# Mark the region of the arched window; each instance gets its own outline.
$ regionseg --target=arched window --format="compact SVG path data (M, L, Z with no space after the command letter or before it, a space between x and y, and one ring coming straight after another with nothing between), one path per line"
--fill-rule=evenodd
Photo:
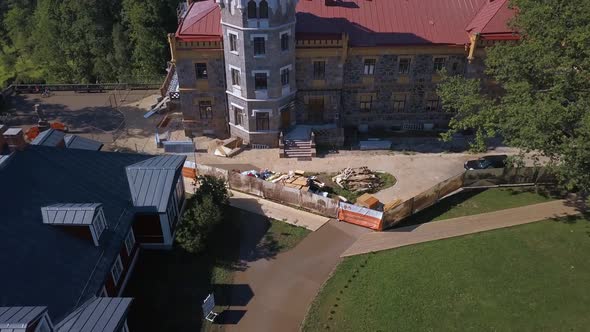
M262 19L268 19L269 12L268 9L268 4L266 0L262 0L260 1L259 10L259 18Z
M254 0L250 0L248 3L248 19L253 19L257 18L257 6L255 1Z

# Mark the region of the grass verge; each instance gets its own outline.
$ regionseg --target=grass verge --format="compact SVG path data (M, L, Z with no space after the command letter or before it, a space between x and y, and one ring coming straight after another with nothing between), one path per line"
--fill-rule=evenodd
M525 206L535 204L547 202L556 199L541 189L531 187L526 188L496 188L484 190L472 190L462 192L447 198L429 208L419 212L405 220L400 226L407 226L431 221L435 221L472 215Z
M204 252L200 254L191 254L176 246L171 251L143 250L125 292L125 296L135 297L128 319L130 329L140 331L216 331L220 329L219 325L214 325L202 320L201 303L209 293L214 292L217 305L216 311L221 313L230 301L234 272L246 268L244 262L273 257L296 246L310 231L231 207L227 207L225 219L213 233Z
M590 281L590 262L587 254L590 250L590 222L580 217L557 221L552 220L445 240L430 242L383 252L347 258L340 265L315 300L306 319L303 331L545 331L583 331L590 325L590 317L587 313L590 297L587 286Z

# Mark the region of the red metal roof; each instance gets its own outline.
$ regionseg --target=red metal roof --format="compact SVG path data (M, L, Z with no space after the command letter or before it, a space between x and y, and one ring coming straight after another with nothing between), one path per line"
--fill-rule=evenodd
M509 0L493 0L487 2L481 10L469 24L466 29L469 33L491 34L511 32L507 24L514 14L513 10L509 9Z
M176 33L176 37L183 41L189 42L192 41L216 41L221 40L222 31L221 26L221 14L219 6L212 0L200 1L192 3L187 12Z
M326 6L326 0L299 0L297 7L297 25L296 29L298 36L312 39L316 35L339 35L343 32L349 33L351 45L359 46L440 44L450 44L461 45L469 43L468 30L496 32L509 32L505 24L512 15L512 11L507 6L507 0L329 0ZM206 0L192 4L184 20L179 27L176 37L184 41L191 41L220 39L222 34L220 22L220 10L213 0Z
M488 0L332 0L332 5L327 6L324 0L300 0L297 7L297 31L301 33L308 33L319 32L323 33L346 32L350 35L350 44L357 45L426 44L464 44L469 42L465 27L479 11Z

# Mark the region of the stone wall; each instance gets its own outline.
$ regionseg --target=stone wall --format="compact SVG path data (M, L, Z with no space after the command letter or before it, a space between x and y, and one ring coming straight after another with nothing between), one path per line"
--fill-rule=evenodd
M226 118L227 112L227 107L225 93L224 67L222 57L208 56L189 58L179 58L176 64L180 85L180 109L183 114L184 125L187 134L201 135L208 134L223 138L228 137L227 122ZM212 101L212 118L201 118L199 110L199 101ZM195 65L197 63L207 63L207 79L197 79ZM199 53L195 49L195 55Z

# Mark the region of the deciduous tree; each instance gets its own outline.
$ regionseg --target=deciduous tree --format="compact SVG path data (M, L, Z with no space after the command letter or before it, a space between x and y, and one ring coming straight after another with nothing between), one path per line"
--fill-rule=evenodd
M518 43L493 46L487 49L486 72L504 91L498 96L487 91L479 80L456 77L448 77L438 90L446 110L456 112L446 137L462 129L473 128L477 133L473 147L478 150L485 149L485 138L501 135L509 145L520 148L525 152L533 152L549 158L551 166L562 181L570 189L590 189L590 1L551 0L512 0L511 4L519 12L512 24L521 37Z

